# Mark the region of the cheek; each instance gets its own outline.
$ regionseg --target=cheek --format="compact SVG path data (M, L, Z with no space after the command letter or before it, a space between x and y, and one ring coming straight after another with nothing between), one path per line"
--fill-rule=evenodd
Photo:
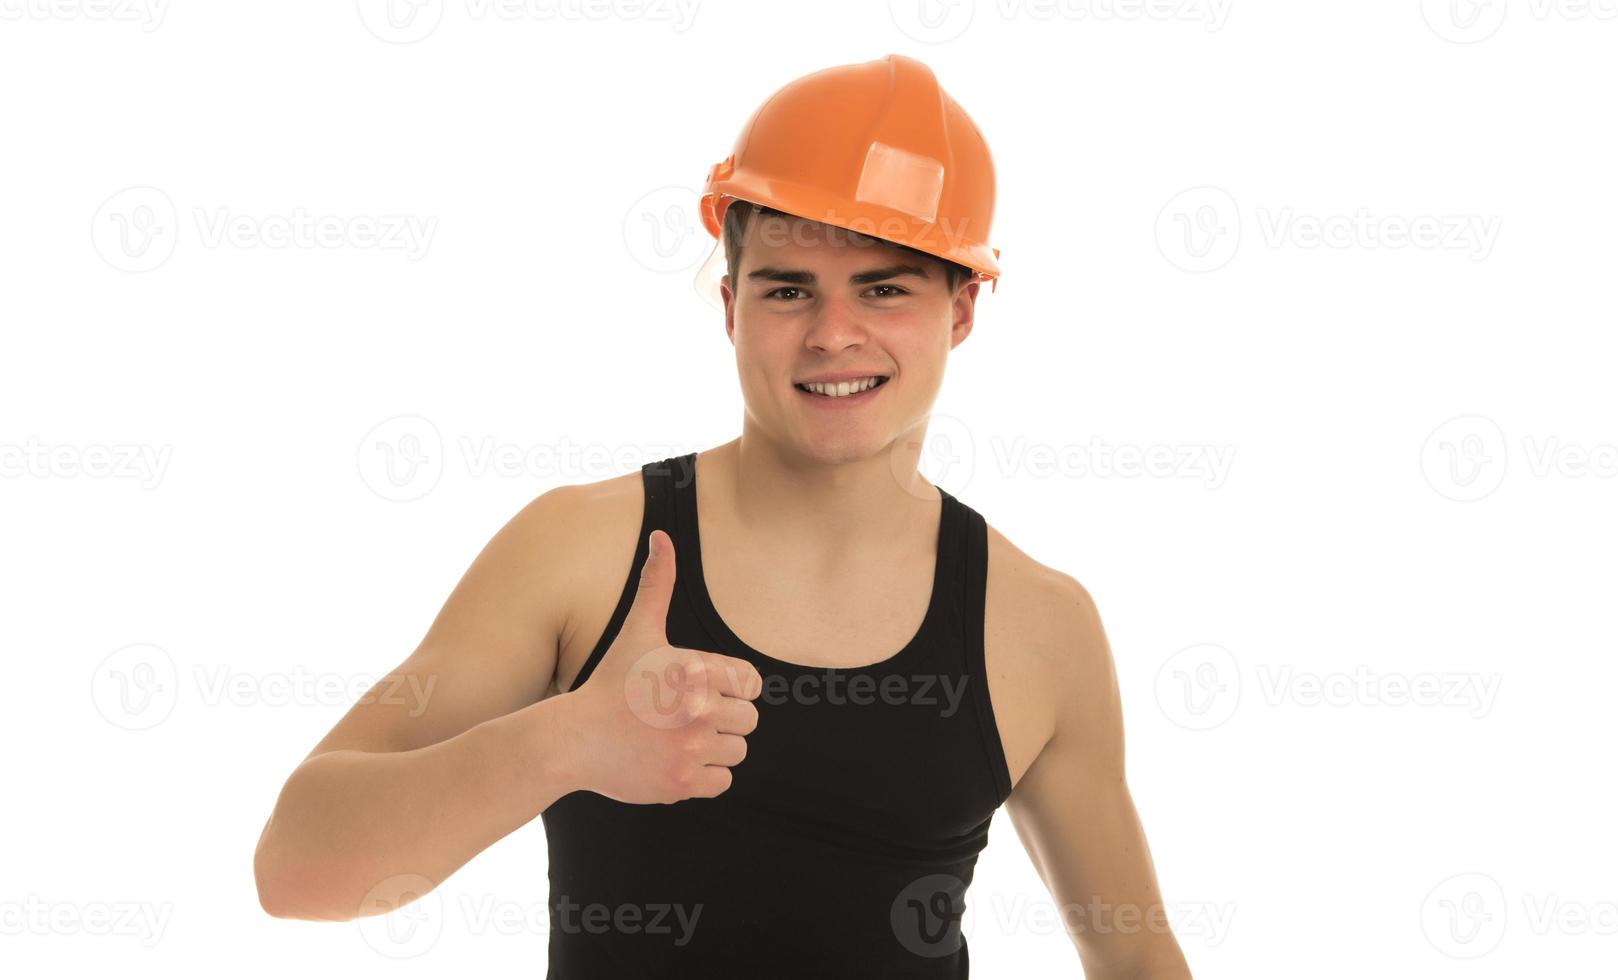
M913 376L931 376L941 374L950 350L951 337L947 327L940 328L935 320L919 318L901 325L895 324L895 329L885 331L881 338L883 346L899 365L902 371Z
M786 334L738 326L732 336L739 375L744 386L770 387L776 379L789 373L792 366L792 351Z

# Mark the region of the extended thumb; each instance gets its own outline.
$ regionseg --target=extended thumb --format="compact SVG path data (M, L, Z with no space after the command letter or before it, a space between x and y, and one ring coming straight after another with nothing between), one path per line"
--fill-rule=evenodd
M667 533L660 529L654 529L649 536L648 554L641 569L637 591L628 616L627 629L635 634L637 639L657 643L666 643L666 625L675 577L675 559L673 545Z

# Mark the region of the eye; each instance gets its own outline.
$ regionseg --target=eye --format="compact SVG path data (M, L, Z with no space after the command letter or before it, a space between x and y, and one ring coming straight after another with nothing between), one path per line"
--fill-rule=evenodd
M884 290L890 290L891 292L874 296L871 298L880 299L897 298L901 296L910 295L910 291L897 285L891 284L880 284L870 287L869 291ZM788 297L781 294L790 292L801 296L806 294L806 290L797 286L783 286L770 290L763 294L764 299L790 299L796 297Z

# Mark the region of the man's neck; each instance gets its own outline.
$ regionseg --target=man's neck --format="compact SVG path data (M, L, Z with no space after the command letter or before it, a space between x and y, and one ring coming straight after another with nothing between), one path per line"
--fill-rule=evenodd
M908 438L870 457L830 463L782 451L777 444L745 434L700 455L698 467L702 499L748 535L778 547L802 547L810 556L836 546L860 553L859 542L871 542L879 554L909 532L935 526L939 492L916 468L920 440Z

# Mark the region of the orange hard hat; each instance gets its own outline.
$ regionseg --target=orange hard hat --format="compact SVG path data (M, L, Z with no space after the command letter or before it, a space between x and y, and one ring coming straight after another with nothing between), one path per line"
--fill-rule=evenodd
M972 119L942 88L926 64L904 55L892 54L876 60L819 70L793 81L766 99L743 127L731 154L710 169L698 210L708 233L721 239L725 210L737 199L913 248L973 270L973 281L999 282L998 249L987 245L995 201L994 167L988 146ZM697 288L714 299L723 256L720 240L697 276Z

